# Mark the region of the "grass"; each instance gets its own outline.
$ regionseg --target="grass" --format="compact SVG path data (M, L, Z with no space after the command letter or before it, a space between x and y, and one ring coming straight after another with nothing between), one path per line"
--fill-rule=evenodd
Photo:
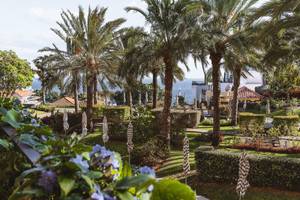
M235 131L239 130L239 126L221 126L220 129L222 131ZM199 125L198 128L204 131L211 131L213 130L213 126L209 125Z
M29 111L35 116L36 114L39 118L39 116L47 113L47 112L42 111L33 109L29 109Z

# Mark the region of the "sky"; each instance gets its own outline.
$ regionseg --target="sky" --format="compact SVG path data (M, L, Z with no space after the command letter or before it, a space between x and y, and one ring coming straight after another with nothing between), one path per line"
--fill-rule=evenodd
M0 0L1 4L0 11L0 50L12 50L16 52L18 56L31 62L39 55L38 50L44 47L49 46L53 43L63 48L64 46L63 42L49 29L52 28L57 28L56 22L60 20L60 14L62 10L69 10L76 13L80 4L82 6L87 10L90 5L93 8L97 6L108 8L107 15L107 20L111 20L122 17L128 21L122 26L139 26L143 27L147 26L142 16L136 13L128 13L123 9L127 6L136 6L142 8L146 7L144 3L140 0ZM189 59L189 65L190 71L186 73L186 78L199 79L203 79L203 74L199 65L197 70L194 66L192 59Z

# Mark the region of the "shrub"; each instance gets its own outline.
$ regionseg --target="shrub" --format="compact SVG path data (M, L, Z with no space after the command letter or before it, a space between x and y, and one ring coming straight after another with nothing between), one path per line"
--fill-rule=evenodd
M126 106L119 106L115 107L104 107L103 110L103 115L106 116L108 121L111 122L121 122L129 119L130 115L130 107Z
M53 112L55 109L55 107L48 104L40 104L42 105L38 105L35 109L40 111L49 112Z
M299 120L299 116L297 115L290 115L288 116L274 116L273 119L273 123L274 127L279 128L281 135L285 135L286 136L295 134L297 130L296 127Z
M203 120L200 124L206 126L213 126L213 118L207 118ZM223 126L230 126L232 125L230 120L225 119L221 119L220 121L220 125Z
M42 122L47 125L51 127L56 133L64 133L63 124L63 113L54 113L56 114L46 117L42 118ZM76 129L81 130L82 113L68 113L68 115L69 131L73 131Z
M241 129L246 131L251 134L252 127L253 128L254 128L258 126L263 126L265 121L265 115L263 114L257 114L245 112L239 114L239 124Z
M98 118L104 115L103 114L104 105L100 104L96 104L98 105L93 105L92 109L93 115L92 117L94 118ZM81 108L82 112L86 112L86 106L81 106Z
M167 147L157 138L151 138L151 139L141 146L134 148L133 152L132 153L132 161L134 164L143 165L147 165L154 166L157 164L162 162L167 156Z
M250 168L250 172L248 178L250 185L257 186L278 187L293 190L300 191L300 161L299 159L271 156L249 155ZM236 184L238 176L239 164L240 153L234 152L229 152L225 150L213 150L209 147L202 148L198 148L195 153L195 155L197 170L199 173L199 178L205 181L213 181L228 182L234 184Z

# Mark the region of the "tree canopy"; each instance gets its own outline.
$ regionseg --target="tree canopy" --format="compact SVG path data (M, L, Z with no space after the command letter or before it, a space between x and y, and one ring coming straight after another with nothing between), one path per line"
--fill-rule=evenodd
M31 85L34 73L33 72L31 68L29 63L25 60L18 57L16 53L12 51L0 51L0 88L1 96L9 96L17 89L21 89L27 87Z

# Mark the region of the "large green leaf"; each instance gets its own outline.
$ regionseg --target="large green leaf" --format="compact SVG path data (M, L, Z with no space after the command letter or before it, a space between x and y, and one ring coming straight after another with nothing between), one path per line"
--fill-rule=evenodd
M59 176L58 179L59 185L64 196L67 196L71 191L74 187L75 183L75 180L71 177L63 176Z
M118 182L116 185L116 189L119 190L128 190L130 188L134 187L138 187L146 185L151 185L155 180L151 177L147 175L137 175L139 176L127 177L126 177Z
M132 175L132 170L130 164L128 162L124 162L124 163L121 173L120 177L121 179L127 177L131 177Z
M88 185L90 189L90 191L94 191L95 182L89 177L85 175L82 175L82 177Z
M152 193L151 200L187 200L196 199L196 195L195 193L189 186L179 182L179 181L171 179L164 179L154 184L154 189Z
M0 146L7 150L13 145L8 141L9 140L4 139L0 139Z
M18 122L20 119L20 114L16 111L13 109L11 110L10 110L7 112L6 113L4 116L2 116L1 120L6 123L10 124L12 127L18 129L16 128L20 128L20 123Z
M121 192L123 193L119 192L121 193L117 193L117 197L118 196L120 200L134 200L134 197L132 196L133 195L128 192Z

